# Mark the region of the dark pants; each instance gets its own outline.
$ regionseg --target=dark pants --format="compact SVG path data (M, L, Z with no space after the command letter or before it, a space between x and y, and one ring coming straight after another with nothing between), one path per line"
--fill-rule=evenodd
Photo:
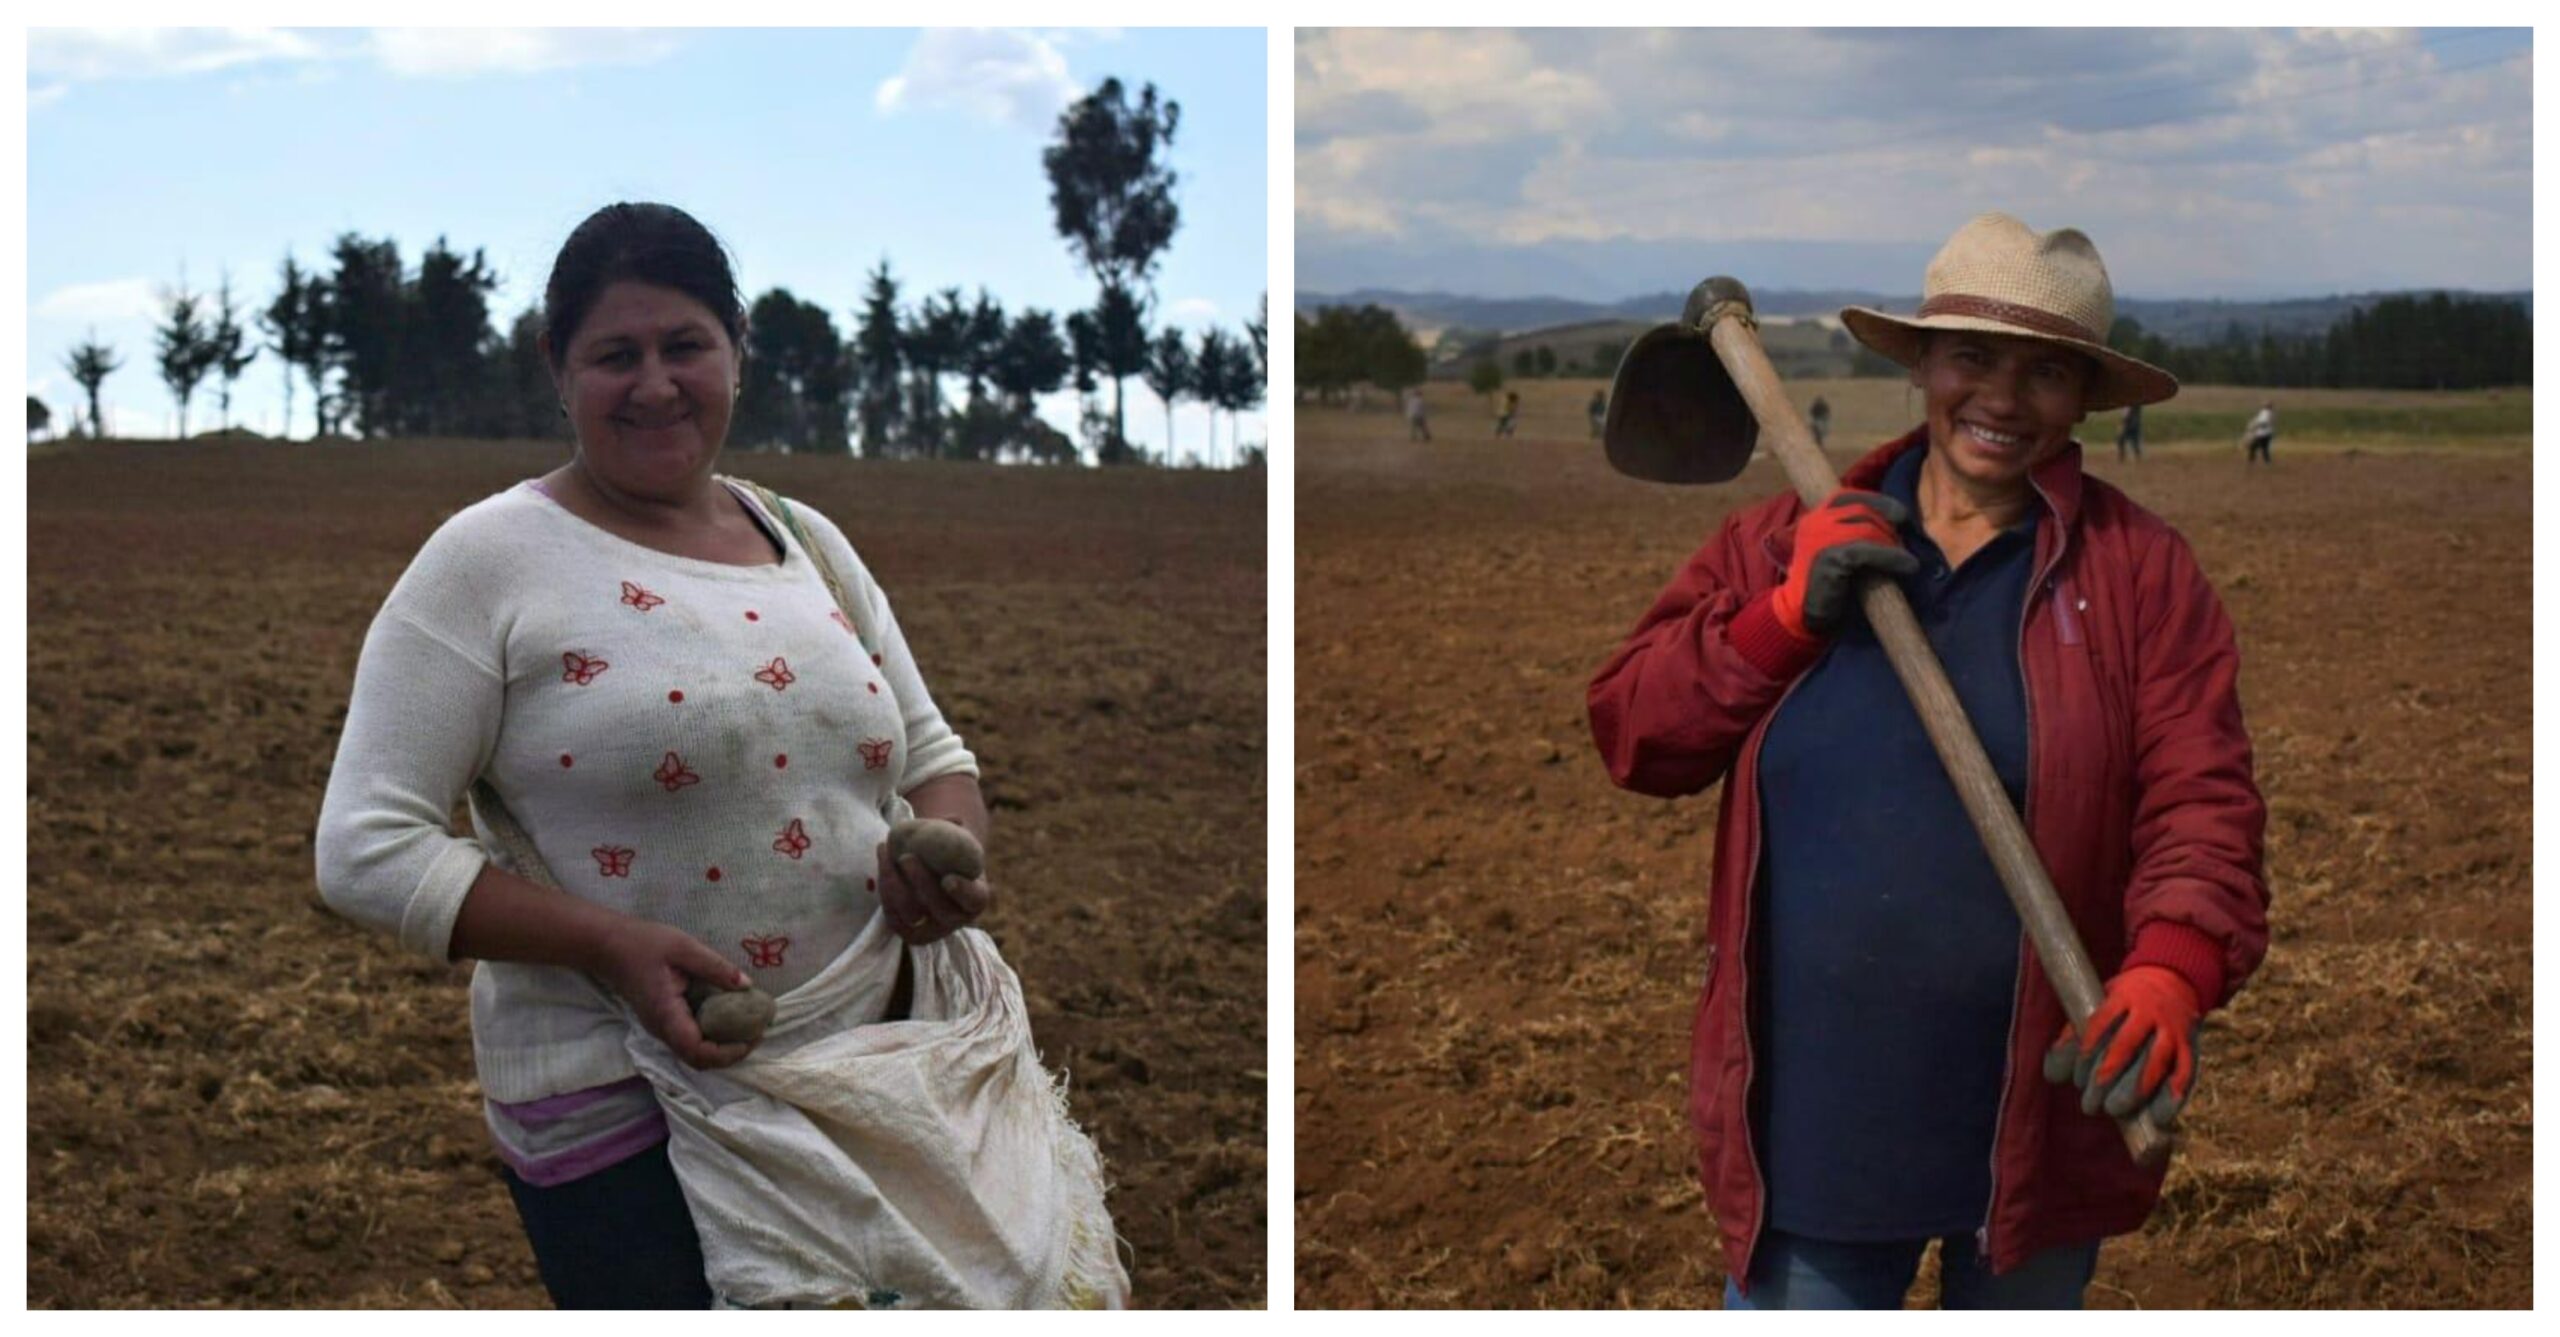
M2125 460L2129 449L2132 458L2138 462L2141 457L2142 449L2141 436L2137 433L2120 435L2116 444L2119 461Z
M1766 1229L1755 1252L1751 1290L1747 1297L1728 1279L1725 1309L1901 1309L1928 1243L1926 1239L1871 1243L1830 1243ZM2034 1255L2008 1274L1994 1276L1968 1233L1941 1239L1941 1308L1951 1310L2022 1309L2075 1310L2082 1307L2084 1290L2094 1273L2099 1244L2056 1247Z
M546 1188L529 1185L502 1167L546 1288L559 1309L706 1309L713 1300L695 1227L663 1142L595 1174Z
M2262 459L2272 464L2271 452L2273 435L2250 437L2247 449L2247 462L2252 463Z

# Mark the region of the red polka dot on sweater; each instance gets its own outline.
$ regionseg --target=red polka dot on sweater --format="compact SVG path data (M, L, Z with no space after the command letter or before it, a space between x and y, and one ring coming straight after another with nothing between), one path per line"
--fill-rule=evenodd
M708 869L706 873L707 880L716 883L722 879L722 871L715 866Z
M866 682L866 686L870 693L877 694L879 690L878 682Z
M882 655L874 653L871 657L873 663L877 666L883 663Z
M777 769L786 768L788 763L787 754L776 754L773 760L773 764Z
M759 615L755 610L746 610L744 615L746 620L753 622L760 620Z
M670 703L681 703L684 699L684 693L680 690L671 690L668 695L668 699Z
M560 757L560 765L564 768L568 768L572 766L572 758L570 754L562 754Z

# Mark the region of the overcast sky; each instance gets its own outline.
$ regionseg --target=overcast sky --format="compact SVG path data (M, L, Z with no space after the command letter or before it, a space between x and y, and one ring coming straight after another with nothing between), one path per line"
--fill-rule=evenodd
M1861 287L1916 294L1925 260L1964 219L1996 207L2042 229L2078 225L2098 242L2119 292L2140 297L2264 297L2421 286L2506 290L2531 286L2531 61L2529 30L1338 30L1300 31L1295 52L1297 287L1314 292L1369 286L1608 300L1686 286L1718 267L1765 287Z
M157 294L179 281L209 290L226 270L247 305L272 301L286 251L313 267L341 232L395 238L410 264L440 234L465 253L480 247L505 280L493 303L501 324L536 301L558 243L593 208L620 199L669 201L696 214L731 247L748 298L777 284L827 307L848 334L866 271L886 255L912 302L934 288L984 285L1011 311L1030 304L1061 312L1091 304L1095 289L1056 236L1040 157L1062 108L1112 74L1132 88L1151 80L1183 107L1173 152L1183 221L1156 277L1160 317L1195 333L1213 323L1238 334L1267 285L1266 61L1263 31L64 29L33 29L28 41L28 380L64 425L78 391L61 362L92 326L126 363L104 386L109 426L134 434L170 431L175 408L151 361ZM268 353L238 383L233 418L272 433L282 408L279 367ZM1133 379L1128 386L1131 437L1154 449L1166 438L1162 407ZM1206 444L1206 413L1185 407L1175 432L1186 452ZM296 432L310 431L308 386L295 386ZM214 420L203 388L189 413L191 431ZM1072 431L1067 403L1050 403L1047 416ZM1258 414L1246 414L1244 439L1265 436Z

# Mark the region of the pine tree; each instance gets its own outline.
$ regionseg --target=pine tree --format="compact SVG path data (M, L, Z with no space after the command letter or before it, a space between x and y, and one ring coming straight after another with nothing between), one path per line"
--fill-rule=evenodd
M890 453L906 417L900 395L900 382L905 360L905 337L898 312L898 287L885 256L871 276L852 352L861 390L857 413L864 454L879 458Z
M124 365L111 347L98 343L93 327L83 342L74 346L65 359L66 369L77 384L82 386L88 401L88 435L93 439L105 436L99 397L104 379Z
M1158 396L1164 405L1167 422L1165 457L1169 465L1179 459L1175 444L1174 405L1176 398L1194 395L1197 389L1194 359L1189 345L1178 328L1168 325L1149 346L1142 373L1145 384ZM1213 433L1211 447L1214 451Z
M229 429L232 386L258 355L260 349L248 343L247 332L239 323L242 313L234 304L225 269L219 284L215 317L209 343L213 371L219 375L221 424L224 431Z
M941 376L958 369L964 354L970 326L969 310L961 303L961 291L954 286L928 298L909 325L905 346L911 374L913 402L911 414L918 438L931 458L944 458L948 452L948 434L940 387Z
M288 251L281 270L281 292L258 319L268 340L267 347L276 353L281 368L284 393L283 437L290 438L295 371L307 370L311 376L316 404L325 370L318 357L323 343L320 322L322 313L315 301L320 288L311 276L305 275Z
M1126 440L1123 397L1125 379L1145 372L1149 346L1144 308L1126 288L1106 288L1092 316L1094 351L1098 359L1097 369L1114 383L1114 402L1110 437L1104 443L1099 462L1109 464L1140 462L1143 456Z
M1252 357L1246 339L1230 340L1231 352L1227 360L1226 373L1211 390L1216 406L1227 410L1230 422L1230 445L1240 462L1241 458L1239 414L1262 404L1267 396L1266 380L1256 359Z
M342 235L332 249L337 270L327 279L326 357L341 375L342 391L338 425L371 438L396 430L408 303L403 267L395 240L371 242L352 232Z
M177 439L185 439L188 407L194 391L211 368L216 356L211 344L211 329L203 320L201 296L187 292L182 278L179 288L163 294L164 322L156 331L159 370L178 407Z
M1226 388L1239 374L1238 363L1243 364L1245 374L1250 374L1251 360L1250 349L1239 346L1222 330L1213 327L1200 335L1194 373L1195 397L1210 410L1211 452L1215 457L1215 419L1218 409L1223 407ZM1231 424L1231 448L1234 442Z
M405 281L394 346L400 350L396 373L391 379L388 412L395 430L437 436L457 434L466 418L478 417L489 376L484 375L490 331L488 299L501 281L477 249L467 259L451 249L441 235L422 256L414 279Z

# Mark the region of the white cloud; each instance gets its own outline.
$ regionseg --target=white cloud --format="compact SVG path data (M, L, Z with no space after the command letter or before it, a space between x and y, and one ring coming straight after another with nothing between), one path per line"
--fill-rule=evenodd
M648 64L677 50L678 33L629 29L378 28L361 34L264 28L52 29L30 30L28 60L32 106L59 99L72 83L111 79L175 77L279 65L299 67L304 77L325 77L329 63L368 57L391 75L407 78L458 78L486 74L526 74L580 66Z
M2377 261L2488 287L2474 273L2529 273L2531 39L2515 31L2137 29L2133 30L1370 30L1301 30L1296 39L1296 210L1303 254L1311 237L1356 270L1362 256L1427 256L1435 248L1657 245L1762 239L1827 244L1932 243L1971 214L1996 204L2038 224L2104 226L2111 245L2163 261L2129 288L2156 292L2235 273L2262 285L2320 282L2278 238L2329 235L2327 269L2346 270L2361 238ZM2415 247L2386 206L2420 201L2456 221L2436 247ZM2220 257L2198 235L2216 227L2242 230ZM1916 96L1914 71L1964 71L1968 77L1934 82Z
M50 105L61 100L68 92L68 84L58 83L30 89L27 96L27 102L30 110Z
M1165 313L1168 323L1215 324L1220 318L1220 311L1216 303L1209 299L1200 297L1189 297L1174 301L1167 306Z
M469 29L383 28L371 33L371 52L387 71L403 77L463 78L486 74L523 74L591 65L645 65L665 58L677 49L677 37L669 32L631 29Z
M268 61L306 61L326 58L327 51L308 36L274 28L36 28L28 31L28 71L31 78L62 83L118 78L143 78L201 73Z
M66 286L53 291L36 303L31 313L37 317L88 322L157 318L159 311L157 289L151 280L137 277Z
M875 107L884 115L911 110L953 110L1033 132L1046 132L1062 109L1085 92L1070 76L1059 40L1049 35L985 29L928 29L917 37L899 73L882 82L875 92Z

